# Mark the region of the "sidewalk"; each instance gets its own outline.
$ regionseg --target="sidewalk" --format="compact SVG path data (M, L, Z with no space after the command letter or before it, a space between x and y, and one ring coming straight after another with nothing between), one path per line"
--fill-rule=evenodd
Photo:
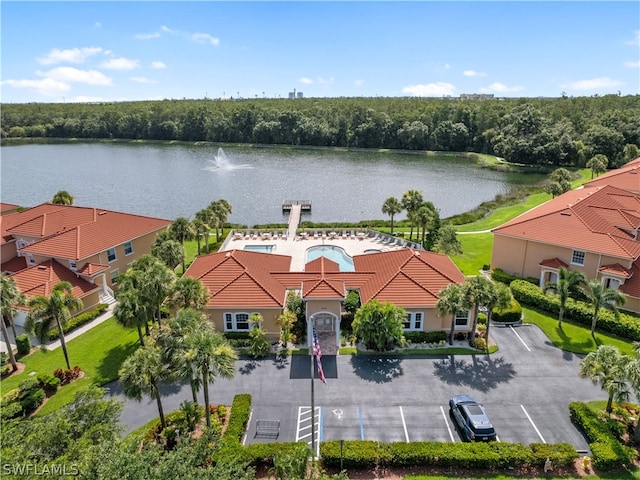
M105 312L92 321L80 327L65 335L65 341L67 342L73 339L107 320L113 316L113 310L116 304L114 303L109 305ZM45 349L51 351L60 347L60 339L45 344ZM9 337L13 351L16 352L16 344L11 327L7 327ZM5 339L0 332L0 352L5 352L7 351ZM36 337L30 335L31 344L34 346L39 346L39 343ZM20 326L16 326L17 335L20 335L27 332Z

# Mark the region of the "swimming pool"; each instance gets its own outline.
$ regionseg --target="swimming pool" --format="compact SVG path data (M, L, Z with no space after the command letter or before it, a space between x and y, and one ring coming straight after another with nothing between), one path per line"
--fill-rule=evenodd
M340 271L355 271L355 268L353 260L341 247L333 246L324 245L320 246L316 246L308 248L306 255L306 263L314 260L322 256L323 256L339 264Z
M250 244L251 245L246 245L244 246L244 250L254 251L255 252L270 253L274 250L275 246L270 244L265 245L261 244L252 245Z

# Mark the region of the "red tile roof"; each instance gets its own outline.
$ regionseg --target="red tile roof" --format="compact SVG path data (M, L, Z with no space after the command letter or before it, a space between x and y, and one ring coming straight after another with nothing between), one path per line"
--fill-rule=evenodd
M108 269L109 265L98 264L94 263L87 263L76 273L87 276L92 276Z
M28 297L39 295L49 296L57 282L66 281L71 283L73 288L72 292L74 296L81 298L99 289L99 286L91 283L79 277L73 272L53 259L26 269L12 275L12 277L20 291Z
M48 204L42 204L18 213L5 216L0 216L0 233L2 236L2 243L6 243L14 240L11 234L7 231L21 224L29 221L47 212L53 212L60 209L63 206Z
M551 268L558 269L562 267L568 268L568 264L560 259L556 257L557 258L546 259L540 262L539 266L545 266Z
M7 230L8 233L40 236L49 235L45 239L24 248L24 252L53 257L81 260L116 246L169 226L171 222L167 220L131 214L91 208L64 206L56 206L64 209L45 213Z
M28 267L25 257L17 257L17 256L1 264L0 268L2 272L15 273L24 269Z
M636 194L611 186L602 187L588 187L570 191L535 208L492 230L495 234L525 239L547 244L588 251L629 259L640 258L640 241L634 239L631 231L640 228L640 194Z
M19 208L19 205L12 204L3 202L0 202L0 214L4 214L6 212L10 212L15 210Z
M627 269L618 263L614 263L616 264L612 264L601 266L598 271L604 274L610 274L628 278L630 277L632 273L630 269Z
M289 272L291 257L272 254L235 250L198 257L184 275L200 279L208 289L210 294L209 307L257 307L261 306L282 307L285 300L286 289L301 289L304 298L344 298L347 289L359 289L362 301L366 302L374 298L407 307L422 306L435 306L439 291L452 283L462 283L465 277L447 256L430 252L406 250L394 251L354 256L355 272L340 272L334 268L334 263L322 256L307 265L305 272Z
M585 186L596 186L611 185L621 189L636 193L640 193L640 157L615 170L610 171L590 181L585 183Z
M638 260L633 263L629 272L630 277L626 279L624 284L619 287L619 290L625 294L632 297L640 298L640 260Z

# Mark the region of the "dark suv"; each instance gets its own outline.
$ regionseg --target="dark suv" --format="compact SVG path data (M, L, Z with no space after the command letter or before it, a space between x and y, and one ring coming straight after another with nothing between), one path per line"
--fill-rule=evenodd
M472 396L466 395L457 395L452 397L449 403L450 407L450 411L463 436L465 441L492 441L496 440L496 432L487 415L482 405L475 400Z

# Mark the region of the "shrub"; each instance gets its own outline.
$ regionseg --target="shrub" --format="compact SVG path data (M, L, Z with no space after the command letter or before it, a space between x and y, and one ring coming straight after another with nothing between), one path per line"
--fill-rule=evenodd
M502 309L494 308L492 312L492 321L499 323L517 323L521 321L522 315L522 308L519 302L514 298L513 298L509 307Z
M567 467L573 466L575 461L579 455L573 446L565 443L549 444L534 443L529 445L533 455L532 462L535 465L543 467L548 458L554 466Z
M3 420L16 418L23 415L23 410L22 406L20 402L11 402L2 408L2 418Z
M73 368L64 370L59 368L54 371L54 377L60 379L60 384L65 385L76 379L80 377L82 371L79 366L74 366Z
M340 467L341 457L344 468L374 468L379 465L386 465L390 463L391 455L388 445L374 441L364 440L354 440L352 441L345 441L341 455L340 441L334 441L322 442L320 445L320 454L323 460L323 464L328 467Z
M39 388L39 384L37 380L32 378L27 379L23 380L19 383L18 388L20 393L17 398L22 399L28 396L32 393Z
M487 348L487 344L486 339L481 337L478 337L474 339L474 347L479 350L486 350Z
M92 321L106 311L109 306L106 304L100 304L93 309L70 318L67 322L63 332L67 333L83 325ZM47 335L50 342L59 338L59 332L57 327L53 327Z
M8 363L8 356L6 352L0 352L0 375L3 377L9 373L10 371L10 366Z
M422 331L415 332L404 332L405 339L409 342L414 343L438 343L441 341L445 341L449 338L447 332L441 331L432 331L428 332Z
M531 277L523 278L516 275L509 274L505 272L501 269L497 268L491 272L491 278L494 280L507 285L510 285L513 280L523 280L527 282L537 286L539 284L539 280L535 278Z
M225 332L224 335L227 340L239 340L250 339L250 333L248 332Z
M29 394L27 397L22 399L20 402L23 411L27 415L34 411L43 401L46 396L44 390L38 388Z
M234 459L245 460L245 454L241 442L242 438L245 433L251 410L251 394L237 394L234 398L231 409L231 413L228 424L219 449L214 454L214 462L220 462L229 459Z
M55 391L61 383L61 379L48 374L38 375L37 379L39 383L42 388Z
M16 337L16 344L19 355L28 355L31 349L31 345L29 337L27 334L21 334Z

